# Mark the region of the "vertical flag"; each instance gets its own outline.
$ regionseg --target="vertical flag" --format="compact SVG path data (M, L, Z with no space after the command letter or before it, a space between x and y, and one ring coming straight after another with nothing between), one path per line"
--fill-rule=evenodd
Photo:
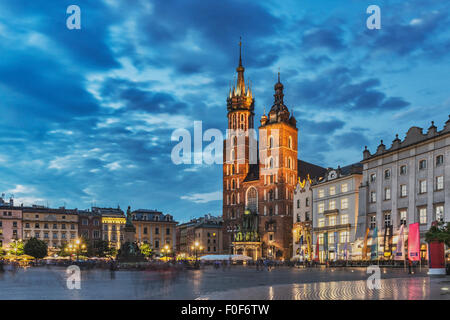
M328 232L325 232L324 235L324 245L325 257L325 261L328 261Z
M335 252L334 261L337 261L338 251L338 239L337 232L334 232L334 236Z
M368 236L370 229L368 228L367 227L364 239L364 242L362 252L362 260L366 260L367 258L367 248Z
M371 260L376 260L378 257L378 232L377 227L375 227L373 233L372 238L371 255Z
M408 256L409 260L414 261L418 261L420 260L419 256L420 252L420 238L419 223L414 223L409 225L408 246Z
M306 233L307 250L306 248L307 252L306 254L308 259L312 261L313 259L312 247L311 242L311 235L308 230Z
M319 261L319 236L317 236L316 249L315 259L313 260L318 261Z
M394 260L403 260L405 259L404 244L404 224L402 224L400 228L399 236L398 238L396 251L395 255Z

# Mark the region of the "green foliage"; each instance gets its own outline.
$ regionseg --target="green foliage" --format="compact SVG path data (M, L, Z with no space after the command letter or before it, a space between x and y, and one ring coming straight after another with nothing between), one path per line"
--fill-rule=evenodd
M43 241L40 240L33 237L26 242L24 248L24 253L28 255L32 256L36 259L41 259L47 256L48 248L47 249L47 244Z
M0 256L6 255L6 251L2 248L0 246Z
M450 246L450 222L446 224L443 222L437 222L432 225L425 235L425 241L428 243L435 241L443 242L448 246Z
M22 240L18 241L14 241L10 242L9 246L10 246L9 254L19 255L23 255L24 253L24 244Z
M113 256L117 255L117 250L115 247L111 247L107 241L101 240L97 240L99 241L95 241L90 245L91 249L88 245L88 254L92 254L92 256L102 257Z
M140 246L140 250L143 255L148 258L153 256L153 251L150 245L148 244L144 243Z

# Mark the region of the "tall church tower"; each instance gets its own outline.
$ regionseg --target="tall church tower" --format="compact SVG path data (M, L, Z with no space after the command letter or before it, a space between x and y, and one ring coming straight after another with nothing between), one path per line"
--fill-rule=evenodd
M297 182L298 166L297 162L298 146L297 142L298 132L296 125L296 119L291 115L283 100L284 96L283 91L284 87L280 80L280 75L278 72L278 81L275 85L274 103L267 117L265 113L261 118L261 124L259 128L260 154L260 176L261 186L258 191L263 194L260 198L259 212L260 220L259 227L264 245L262 255L268 257L289 259L292 251L293 197L295 187Z
M237 81L230 89L227 100L227 109L228 127L226 140L224 141L223 162L223 209L224 231L224 253L231 253L231 249L230 245L233 240L233 235L241 221L245 208L243 182L249 171L251 162L256 164L255 154L257 156L256 143L250 129L254 129L254 101L249 83L246 87L244 76L244 68L242 62L242 44L240 41L239 46L239 63L237 69ZM253 152L250 151L254 148Z

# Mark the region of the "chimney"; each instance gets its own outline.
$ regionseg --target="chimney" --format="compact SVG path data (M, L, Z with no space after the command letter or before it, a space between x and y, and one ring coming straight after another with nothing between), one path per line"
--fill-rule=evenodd
M10 201L10 206L13 207L14 205L14 200L11 196Z

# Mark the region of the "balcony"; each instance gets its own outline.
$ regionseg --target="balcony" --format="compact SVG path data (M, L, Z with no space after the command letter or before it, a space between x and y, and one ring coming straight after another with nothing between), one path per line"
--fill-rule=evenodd
M339 214L339 209L329 209L331 210L326 210L322 213L325 215L334 215Z
M315 232L320 232L331 231L344 230L351 229L351 224L349 223L347 224L342 224L331 226L317 227L312 230Z

